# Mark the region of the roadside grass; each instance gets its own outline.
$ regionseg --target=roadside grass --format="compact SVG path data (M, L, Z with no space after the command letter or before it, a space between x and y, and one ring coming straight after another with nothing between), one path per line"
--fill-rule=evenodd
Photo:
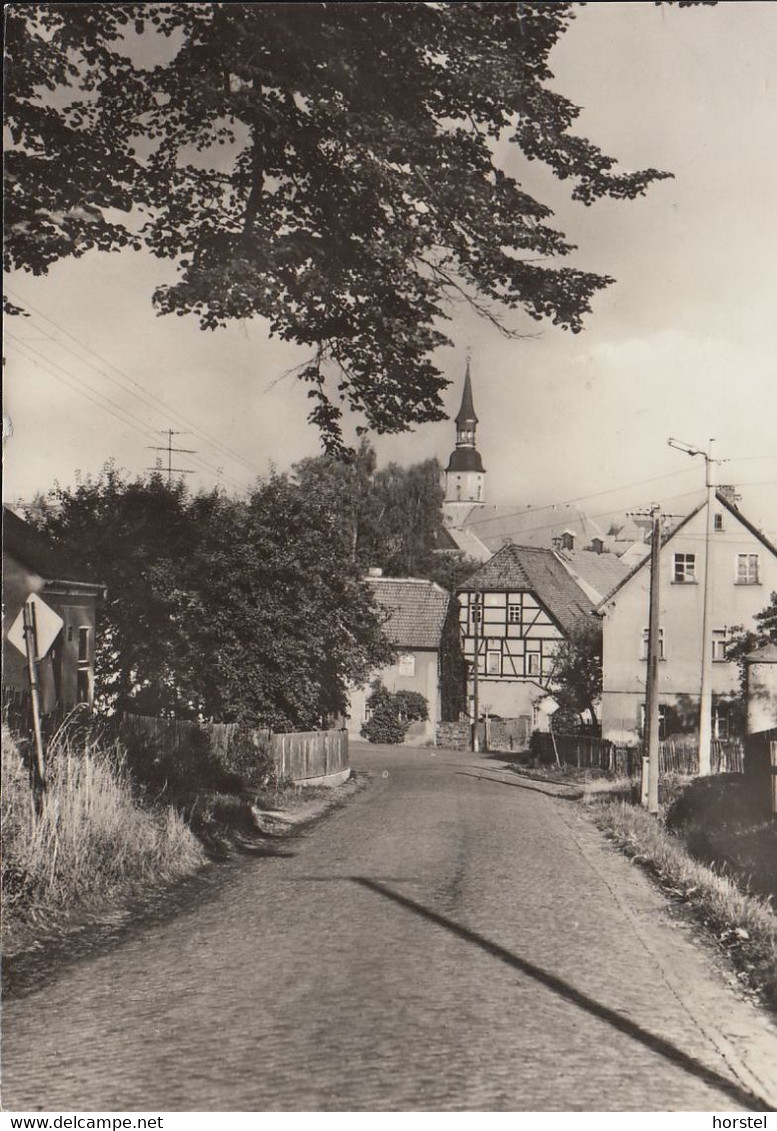
M3 928L6 933L21 922L45 919L53 913L95 909L121 899L124 894L151 885L163 885L195 873L205 861L204 851L182 817L172 807L149 804L133 786L120 748L95 741L75 743L65 733L48 749L47 782L40 817L33 814L28 772L18 743L3 727L2 850Z
M703 862L693 857L680 835L665 827L666 808L659 820L622 796L625 783L618 787L615 780L608 782L597 781L589 784L584 801L594 821L624 854L649 872L669 896L683 905L701 922L732 961L742 986L759 993L772 1009L777 1010L777 917L769 900L748 890L746 879L727 874L712 860ZM667 782L667 794L682 797L680 782Z

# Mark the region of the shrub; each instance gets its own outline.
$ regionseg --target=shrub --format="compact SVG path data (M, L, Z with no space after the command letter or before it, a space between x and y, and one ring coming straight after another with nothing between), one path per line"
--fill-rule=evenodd
M379 680L374 684L367 702L372 717L361 727L361 734L373 743L398 744L403 742L411 722L428 720L428 703L420 693L408 691L389 692Z
M224 760L227 769L239 775L246 786L256 791L276 788L280 781L272 754L269 735L264 732L240 728L230 741Z

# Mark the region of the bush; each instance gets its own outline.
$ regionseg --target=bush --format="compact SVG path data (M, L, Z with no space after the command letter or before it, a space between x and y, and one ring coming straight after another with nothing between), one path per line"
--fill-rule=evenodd
M224 760L227 770L236 773L250 789L257 791L276 788L280 781L272 754L269 736L265 733L241 728L231 740Z
M371 710L371 718L361 727L361 734L373 743L398 744L403 742L411 722L428 720L428 702L419 692L403 691L390 693L381 682L376 682L366 703Z

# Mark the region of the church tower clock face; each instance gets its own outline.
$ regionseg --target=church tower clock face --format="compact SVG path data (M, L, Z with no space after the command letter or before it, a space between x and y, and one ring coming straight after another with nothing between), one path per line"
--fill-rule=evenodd
M460 511L462 517L474 507L485 502L485 469L476 446L476 430L478 422L474 407L470 366L468 360L461 406L455 419L456 431L456 443L445 472L445 497L443 507L445 518L450 523L455 524Z

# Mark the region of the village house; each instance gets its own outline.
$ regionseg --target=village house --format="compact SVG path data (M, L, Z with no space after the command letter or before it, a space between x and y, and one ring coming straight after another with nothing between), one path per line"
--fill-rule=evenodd
M4 583L2 682L4 696L24 695L29 689L26 658L7 639L8 633L29 595L36 594L62 618L63 625L48 653L39 665L43 713L59 708L69 709L79 703L92 704L94 689L94 662L97 606L105 595L104 587L87 578L69 563L60 552L53 549L43 535L5 506L3 513Z
M662 737L681 732L693 732L698 726L702 646L710 651L713 702L713 736L725 737L735 722L740 691L739 666L728 657L728 647L737 630L755 627L754 618L769 602L771 593L777 590L777 550L759 530L750 523L722 489L715 493L709 549L709 577L705 578L705 555L707 536L707 498L665 537L660 552L660 708ZM639 562L610 592L597 609L603 618L603 691L601 709L603 737L618 742L635 742L643 735L649 600L649 560ZM708 638L702 642L702 624L705 583L708 590L710 617Z
M557 706L548 689L554 667L555 655L561 641L578 631L596 624L593 601L573 578L553 550L507 544L457 588L464 653L471 670L468 688L470 698L474 692L474 666L477 661L480 710L506 718L523 720L523 729L518 738L527 739L532 729L548 729L548 719Z
M392 694L401 690L419 692L427 701L429 718L425 721L412 723L405 739L409 744L436 740L437 724L444 719L456 719L464 705L463 668L455 600L437 584L425 579L384 577L380 570L372 570L366 580L373 590L378 605L387 617L383 629L399 653L395 662L375 672L366 687L351 689L346 724L350 737L360 739L362 724L369 719L368 701L373 683L379 679Z

